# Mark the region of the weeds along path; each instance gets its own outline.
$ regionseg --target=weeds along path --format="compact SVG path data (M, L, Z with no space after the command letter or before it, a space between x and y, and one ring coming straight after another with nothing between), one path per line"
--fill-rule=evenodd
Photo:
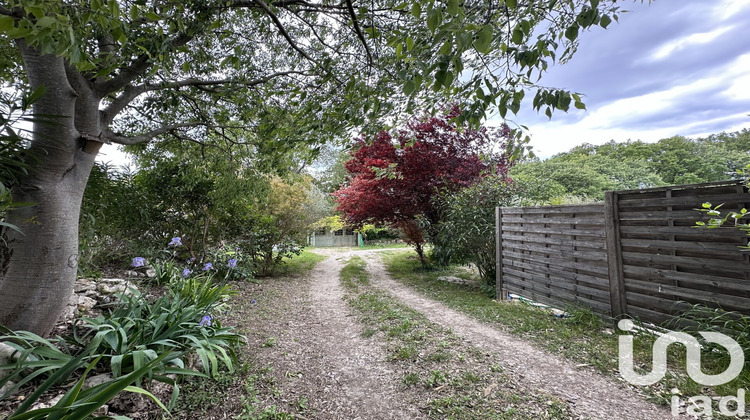
M399 389L400 380L387 364L384 350L361 337L361 327L350 317L350 311L343 299L344 293L339 281L339 274L343 265L341 252L316 250L315 252L330 257L316 265L307 277L309 286L309 314L293 327L300 344L299 348L300 354L293 357L296 366L293 370L302 372L314 382L309 395L311 408L316 412L314 418L353 419L423 419L422 414L406 400L406 396Z
M645 420L650 419L675 419L668 410L648 402L626 386L603 376L589 368L579 368L571 362L538 349L528 342L493 328L445 306L441 303L424 297L406 286L392 279L386 271L380 256L371 252L357 253L366 261L372 285L387 291L403 303L425 315L430 321L451 329L455 334L487 352L497 355L497 362L522 385L533 391L538 390L557 397L569 403L575 413L582 418L601 419Z

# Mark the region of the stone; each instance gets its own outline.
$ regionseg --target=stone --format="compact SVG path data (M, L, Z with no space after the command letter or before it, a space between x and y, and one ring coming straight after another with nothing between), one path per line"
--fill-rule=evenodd
M153 268L148 268L145 273L148 278L152 278L156 277L156 270Z
M112 295L119 294L123 293L127 295L133 295L137 290L136 286L133 283L123 279L101 279L97 284L97 289L101 294L108 295Z
M469 282L466 280L458 277L452 276L442 276L437 278L437 280L457 284L466 284Z
M77 299L78 295L72 294L69 298L68 303L62 315L61 314L61 319L65 320L66 322L71 320L75 318L76 313L77 309Z
M149 407L150 400L145 395L129 392L124 392L116 395L108 404L111 411L130 414L147 410ZM127 417L133 417L132 415Z
M78 295L77 305L77 309L80 314L84 314L89 312L96 306L97 302L96 300L90 297L83 295Z
M59 394L59 395L45 402L41 402L37 403L32 406L31 410L43 409L52 407L56 405L62 398L65 394Z
M18 358L14 354L17 350L13 347L7 344L0 342L0 365L9 364L13 362Z
M15 386L15 383L11 381L9 381L1 387L0 388L0 397L1 397L7 392L14 386ZM8 396L12 395L14 394L10 394Z
M101 374L86 378L82 387L85 390L108 382L113 379L111 374L107 373Z
M70 296L66 309L61 317L66 320L71 320L81 315L89 313L97 305L98 301L91 297L81 294L75 293ZM90 291L85 292L89 293Z
M188 353L187 362L188 368L194 370L198 372L205 373L205 367L202 360L195 352Z
M74 285L74 293L83 293L96 290L96 281L92 279L77 279Z
M131 270L129 270L125 272L125 276L128 277L139 277L139 273L135 271Z

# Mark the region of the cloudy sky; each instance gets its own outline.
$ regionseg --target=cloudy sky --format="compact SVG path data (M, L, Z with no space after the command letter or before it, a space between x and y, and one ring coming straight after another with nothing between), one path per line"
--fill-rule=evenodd
M529 127L535 152L543 158L565 151L581 143L601 144L612 139L616 141L639 140L651 142L675 135L694 137L725 131L737 131L750 126L750 0L655 0L651 3L624 1L621 7L631 12L621 14L619 24L612 23L606 31L600 28L582 34L580 47L574 58L564 65L555 66L541 79L544 85L564 88L585 94L586 111L572 110L568 113L554 113L552 120L530 109L521 111L514 121Z

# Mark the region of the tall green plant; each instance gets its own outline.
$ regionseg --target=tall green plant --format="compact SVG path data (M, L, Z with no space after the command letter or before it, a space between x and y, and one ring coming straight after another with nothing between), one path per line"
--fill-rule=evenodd
M510 206L517 198L517 187L503 177L487 176L474 185L453 193L443 193L436 200L441 215L436 234L432 241L434 246L432 256L434 260L441 264L462 263L472 263L477 269L489 294L494 293L495 273L495 206Z
M8 418L13 420L34 419L83 419L107 403L121 391L135 392L146 395L164 409L168 409L157 398L144 389L133 385L148 375L175 384L172 380L152 373L160 370L173 354L169 352L157 356L134 371L91 388L84 390L83 385L88 375L96 369L103 356L96 354L97 346L89 346L83 349L67 347L61 339L48 340L29 332L21 331L11 331L5 328L0 328L0 341L16 350L13 363L0 366L0 387L5 386L7 390L0 398L4 398L24 387L36 383L31 394L30 393ZM38 409L31 409L32 405L38 402L45 393L54 387L71 383L71 379L74 383L58 402L53 407ZM78 351L77 356L69 352Z
M699 331L704 332L717 332L725 335L735 340L742 349L745 355L750 355L750 317L739 313L698 304L692 306L686 311L670 320L666 325L671 328L691 332ZM731 356L724 347L701 339L703 361L707 361L706 365L721 371L731 363ZM733 392L738 388L750 388L750 359L745 358L745 367L737 379L724 386Z

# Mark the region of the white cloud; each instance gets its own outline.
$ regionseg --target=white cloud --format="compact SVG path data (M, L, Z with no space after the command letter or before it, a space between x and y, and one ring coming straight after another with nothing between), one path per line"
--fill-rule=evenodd
M624 142L630 140L640 140L646 142L654 142L677 135L684 135L688 137L704 137L717 132L711 130L707 131L702 127L720 125L726 127L723 131L730 132L739 131L745 128L750 128L750 118L744 112L715 118L705 119L678 126L667 126L660 128L643 129L628 127L623 128L604 125L597 117L588 116L579 123L574 125L551 122L546 124L529 127L532 134L531 144L536 155L544 158L567 151L574 147L583 143L602 144L611 140L618 142Z
M577 113L584 113L584 117L574 124L552 121L539 124L531 124L529 128L532 134L532 143L540 155L547 156L565 151L582 142L598 144L611 140L622 141L639 139L645 141L654 141L682 133L691 132L689 124L677 127L669 126L659 129L641 129L633 122L659 114L676 106L675 103L682 98L698 94L707 90L716 90L726 83L721 77L716 77L697 80L690 83L634 97L617 100L601 107L587 112L575 111ZM704 124L708 121L702 120L694 124Z
M678 53L687 48L710 43L723 34L734 28L731 26L727 26L712 31L692 34L678 39L672 40L660 46L648 57L647 61L657 61L665 59L674 54Z
M723 0L718 6L713 9L713 13L715 17L721 20L725 20L733 16L737 16L738 14L746 9L750 9L750 0Z
M729 87L722 92L722 94L731 100L750 100L750 54L746 54L737 58L731 65L727 66L726 71L722 76L731 81Z

